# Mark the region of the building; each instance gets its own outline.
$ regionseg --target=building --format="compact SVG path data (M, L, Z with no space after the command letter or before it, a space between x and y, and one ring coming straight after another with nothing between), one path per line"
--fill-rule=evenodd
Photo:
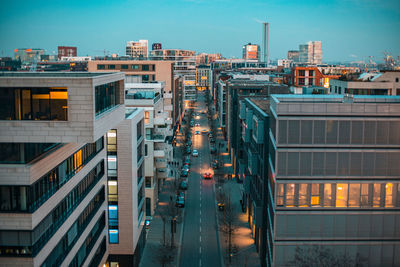
M0 234L1 264L7 266L50 266L56 264L78 266L91 264L96 266L105 263L108 253L108 239L107 230L108 224L106 191L107 177L106 172L107 168L105 160L107 155L104 137L109 129L116 127L124 118L123 74L75 73L25 73L10 72L1 74L0 79L1 108L0 113L0 142L2 148L0 170L1 197Z
M217 60L222 59L222 55L218 53L219 54L215 54L199 53L201 54L196 55L196 63L197 65L206 64L206 65Z
M174 92L174 61L144 60L137 60L117 58L113 60L93 60L88 62L88 71L93 72L125 72L125 83L151 83L161 81L165 83L165 86L162 92L164 104L164 110L169 112L169 117L174 118L173 124L176 124L177 115L179 111L175 111L173 108L178 100L173 98Z
M242 58L248 60L255 60L259 61L260 59L260 46L255 44L247 43L249 44L243 45L242 52Z
M114 128L109 130L106 135L107 153L107 165L108 227L109 244L108 249L109 253L107 262L108 266L139 266L140 259L144 248L146 236L145 223L145 212L146 208L145 195L145 180L144 171L145 167L144 156L145 149L144 134L144 113L143 109L132 108L127 108L125 112L125 119Z
M359 68L352 67L336 66L309 66L305 67L297 66L291 68L291 81L289 84L294 87L293 89L294 93L298 93L301 94L303 87L313 87L313 86L329 88L330 87L330 83L333 79L337 79L343 75L351 73L358 72Z
M346 258L365 266L400 266L398 254L400 243L399 221L400 213L400 135L400 96L366 96L310 95L306 96L294 95L272 95L270 104L269 155L268 193L273 199L269 200L267 241L268 245L266 260L268 266L291 266L296 256L301 259L308 253L309 249L318 249L328 256L334 255L340 260Z
M209 90L211 81L210 68L210 66L208 65L197 65L196 68L196 86L198 90Z
M15 56L14 57L15 59L21 61L22 64L31 64L40 61L40 56L45 54L45 50L44 49L34 48L21 48L19 49L15 49L14 52Z
M329 93L334 94L341 94L364 95L400 95L400 71L384 71L377 73L361 73L363 74L356 73L348 75L345 75L340 78L331 80L329 89Z
M58 46L58 60L61 60L62 57L77 57L77 47L69 46Z
M0 71L16 71L20 69L21 67L21 61L18 60L14 60L10 57L0 57Z
M160 43L153 43L152 46L152 50L161 50L162 48L162 44Z
M299 62L299 51L297 50L290 50L289 52L288 50L287 58L288 60L292 60L295 63Z
M126 45L126 55L134 58L138 58L140 59L147 58L148 56L148 40L141 40L137 41L128 41Z
M153 49L150 53L150 58L153 60L170 60L175 61L180 60L184 58L190 58L195 56L195 51L190 50L176 49Z
M280 66L282 66L284 68L290 68L292 66L293 62L292 60L286 59L281 59L277 61L277 65Z
M251 97L240 101L240 110L239 114L241 133L241 143L243 147L240 163L242 167L241 173L239 173L240 179L244 181L244 190L242 198L244 208L245 206L248 221L257 251L259 255L261 266L266 266L267 237L272 236L270 231L267 235L267 225L273 223L267 220L268 209L271 202L266 189L269 185L268 180L268 152L269 148L268 143L269 138L267 129L269 128L269 99L260 97Z
M311 41L306 44L303 44L299 45L299 62L302 63L307 63L316 65L317 64L322 64L322 45L321 41Z
M164 106L162 93L164 90L165 83L161 82L159 83L127 83L125 88L126 94L125 106L130 107L139 107L144 109L144 164L143 175L145 179L145 193L146 209L145 211L146 219L151 220L158 202L159 187L165 178L170 177L172 167L168 165L173 159L173 153L172 140L173 132L172 119L167 111L164 110Z

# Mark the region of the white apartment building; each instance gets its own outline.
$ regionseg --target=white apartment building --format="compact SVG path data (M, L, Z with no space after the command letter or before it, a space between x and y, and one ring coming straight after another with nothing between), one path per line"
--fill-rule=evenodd
M145 164L144 175L145 179L146 215L147 219L151 219L154 213L158 200L159 184L165 179L171 176L171 171L168 162L173 161L173 148L171 142L171 138L173 134L172 123L172 118L167 110L166 112L162 96L162 92L164 92L164 82L157 83L127 83L125 87L125 103L127 107L140 107L144 109L144 126L145 130L144 151L144 158Z
M322 64L322 45L321 41L310 41L306 44L299 45L299 62L303 63L318 64Z
M138 41L128 41L126 45L126 55L129 56L136 58L147 58L148 56L148 40L140 40Z

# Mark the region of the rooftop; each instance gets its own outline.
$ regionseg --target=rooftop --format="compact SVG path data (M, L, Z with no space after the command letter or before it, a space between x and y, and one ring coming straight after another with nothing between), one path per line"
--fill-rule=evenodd
M400 103L400 96L372 95L369 96L367 95L309 95L285 94L273 94L270 99L278 103L289 103L287 102L294 103L341 103L345 102L360 103Z
M256 105L257 107L263 111L268 114L270 109L269 110L270 104L270 100L268 98L262 97L252 97L247 99Z
M29 77L36 78L34 77L43 78L47 77L56 78L84 78L101 76L110 75L115 75L116 73L108 72L110 73L104 72L0 72L0 77L22 77L20 78L26 77L31 78Z

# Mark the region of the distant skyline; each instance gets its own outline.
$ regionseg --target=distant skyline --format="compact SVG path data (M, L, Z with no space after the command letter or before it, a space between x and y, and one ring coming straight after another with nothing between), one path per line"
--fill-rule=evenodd
M225 58L236 57L240 59L243 45L250 42L262 45L262 20L270 23L270 60L286 58L288 50L297 50L299 45L311 41L322 41L323 62L342 61L367 61L369 56L373 56L375 61L383 61L383 51L389 52L394 56L400 56L400 0L381 1L377 0L342 0L326 1L306 0L302 1L292 0L254 0L250 1L238 0L181 0L171 1L155 0L151 1L107 0L36 1L2 0L0 4L0 56L14 56L14 48L45 48L48 54L57 54L57 46L78 46L78 56L104 56L104 50L121 55L125 54L126 41L144 39L149 40L149 48L153 42L161 42L164 48L194 50L198 53L221 53Z

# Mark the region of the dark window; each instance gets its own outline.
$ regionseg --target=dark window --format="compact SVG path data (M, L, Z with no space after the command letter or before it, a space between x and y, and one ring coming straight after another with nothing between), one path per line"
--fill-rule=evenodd
M314 76L314 71L313 70L309 70L309 76Z
M304 78L305 74L305 70L299 70L298 72L298 76L303 76Z
M145 71L149 71L149 65L142 65L142 70Z
M145 156L149 155L148 154L148 146L149 145L145 144Z
M58 145L57 143L0 143L0 163L5 164L25 164L37 158L41 155L49 151Z
M124 69L125 70L129 68L129 65L121 65L121 69Z
M144 82L149 81L149 75L142 75L142 81Z
M146 197L146 208L145 213L146 211L146 216L151 216L151 199Z
M145 179L145 187L147 188L151 188L152 184L152 178L148 176L146 176Z
M305 85L305 78L299 78L298 80L298 84L301 85Z
M108 65L108 69L113 69L111 70L115 69L115 65Z
M154 71L155 71L155 65L153 64L154 65L150 65L152 66L151 70ZM398 77L397 80L398 82Z
M97 65L97 69L100 70L104 70L105 69L105 65Z
M101 85L95 87L95 105L96 115L98 115L104 112L105 111L110 109L119 104L118 99L119 101L119 89L118 82L114 82L110 83Z
M138 70L139 69L139 65L131 65L131 68L134 70Z

